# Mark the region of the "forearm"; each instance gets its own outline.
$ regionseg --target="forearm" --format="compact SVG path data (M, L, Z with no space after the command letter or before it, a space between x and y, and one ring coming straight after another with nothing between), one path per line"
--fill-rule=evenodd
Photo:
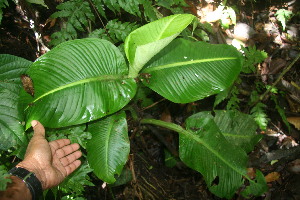
M13 181L10 183L8 183L6 191L0 191L0 199L3 200L31 200L32 198L30 191L24 182L19 178L15 176L11 176L10 179Z

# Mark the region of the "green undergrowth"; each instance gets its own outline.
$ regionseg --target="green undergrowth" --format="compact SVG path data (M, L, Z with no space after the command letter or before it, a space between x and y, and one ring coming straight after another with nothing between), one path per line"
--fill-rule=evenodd
M10 55L1 55L0 72L0 95L3 100L0 109L1 123L1 136L0 149L10 155L4 158L6 163L15 155L21 160L31 135L30 122L38 119L47 129L47 139L51 141L62 138L68 138L73 142L79 143L83 151L82 166L57 187L43 193L45 198L68 199L84 199L89 195L85 193L85 187L93 187L95 179L99 179L111 186L129 183L130 179L123 180L125 174L131 174L125 167L130 150L130 143L127 118L133 118L135 124L160 126L172 130L179 139L179 158L166 151L166 165L172 167L179 160L192 169L202 174L209 190L217 197L231 199L238 193L246 198L262 195L267 189L263 172L256 168L256 176L253 180L247 175L248 157L262 137L259 133L267 128L269 120L266 110L266 102L259 97L270 87L257 78L246 100L241 98L243 89L241 85L246 75L258 73L257 65L267 57L266 52L258 50L254 47L242 48L241 53L232 46L224 44L215 45L209 43L209 35L213 34L211 24L202 24L190 14L183 14L186 3L182 0L165 1L135 0L126 1L122 0L69 0L60 3L51 18L60 21L56 25L57 32L53 33L51 37L52 49L34 62ZM155 105L154 94L179 105L203 101L210 96L216 96L210 111L195 110L194 114L186 118L183 126L154 119L143 118L148 111L144 109ZM286 122L285 114L278 104L278 93L272 88L272 99L280 116ZM9 166L3 164L0 173L2 190L6 185L6 170ZM33 86L23 86L19 77L25 73ZM234 18L234 10L227 5L226 10L228 16ZM10 115L6 115L8 108Z

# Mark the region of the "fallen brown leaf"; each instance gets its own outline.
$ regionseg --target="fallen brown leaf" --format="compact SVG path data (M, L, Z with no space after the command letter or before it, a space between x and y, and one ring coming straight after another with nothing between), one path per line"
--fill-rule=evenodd
M294 125L296 129L300 130L300 117L288 117L287 120L288 122Z
M265 177L267 183L271 182L276 181L280 178L280 174L277 172L272 172L267 175Z
M247 168L247 175L252 179L254 179L256 177L256 173L254 168Z

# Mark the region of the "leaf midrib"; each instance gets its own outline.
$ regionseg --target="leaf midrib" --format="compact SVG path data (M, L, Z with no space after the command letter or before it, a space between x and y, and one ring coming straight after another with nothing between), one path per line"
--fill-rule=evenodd
M254 136L255 135L242 135L238 134L226 133L222 133L223 136L229 137L244 138L250 138Z
M106 171L105 169L106 173L106 174L109 178L109 158L108 151L110 143L111 136L114 123L113 124L114 120L115 119L109 119L107 131L109 133L105 135L107 135L105 143L105 161L106 167L105 165Z
M124 75L101 75L101 76L86 78L88 79L84 79L74 82L64 85L60 86L45 93L35 99L34 99L32 103L34 103L43 98L58 91L71 87L82 84L87 83L101 81L108 81L121 80L128 79L128 77ZM28 108L27 106L26 110Z
M236 60L239 58L235 57L218 57L220 58L215 58L203 59L193 60L181 62L179 62L163 65L156 66L147 68L144 70L143 69L143 73L149 73L155 71L161 70L169 68L173 68L181 66L181 67L184 66L194 64L208 62L214 62L226 60Z
M155 41L157 41L162 39L164 38L161 38L163 34L167 29L169 26L174 20L177 16L175 16L170 20L168 21L170 22L168 22L160 33ZM177 33L175 33L171 35L169 36L171 36L175 34Z

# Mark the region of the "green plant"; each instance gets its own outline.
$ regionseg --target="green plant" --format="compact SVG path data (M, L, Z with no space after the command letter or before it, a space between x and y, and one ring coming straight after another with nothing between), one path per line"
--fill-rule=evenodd
M7 184L7 183L11 183L11 179L7 178L10 176L7 172L4 166L2 165L0 165L0 191L2 191L6 190Z
M58 128L87 123L87 131L91 133L92 139L87 141L87 158L91 167L99 178L108 183L114 183L116 175L120 175L129 153L129 141L127 133L127 124L125 112L119 111L132 100L136 93L139 81L165 98L176 103L187 103L199 100L227 89L231 86L241 71L242 65L242 58L240 54L234 47L226 45L213 45L202 42L194 42L183 39L175 39L194 19L193 15L183 14L166 17L141 27L131 32L126 39L124 47L129 66L119 49L108 41L95 38L91 38L69 41L61 44L35 61L26 73L32 80L34 91L21 91L21 106L25 112L26 124L24 129L30 128L30 123L33 119L38 120L48 128ZM179 133L180 145L179 144L180 159L186 164L203 175L208 187L212 192L220 197L231 198L247 179L249 184L242 193L246 196L253 195L259 195L267 189L262 173L258 171L255 181L249 178L246 171L247 163L247 152L251 151L260 137L255 134L256 126L254 121L249 116L236 111L215 111L215 117L209 112L198 113L186 119L186 127L153 119L142 119L140 123L163 126ZM238 123L249 122L246 126L238 126Z
M0 25L2 20L3 14L3 13L2 9L8 6L8 4L7 0L2 0L0 3Z
M95 19L94 15L91 10L88 2L87 1L77 0L72 0L59 4L57 7L58 11L52 14L50 18L60 18L67 19L62 22L62 26L60 31L56 32L51 35L52 40L50 44L55 45L59 44L64 41L75 39L77 38L77 31L79 31L83 32L89 30L88 26L90 21L94 21Z
M0 150L6 150L10 148L18 145L22 146L26 146L28 141L24 130L23 123L24 113L18 109L18 103L19 93L22 86L20 78L21 75L26 73L27 69L33 63L25 59L10 55L2 54L0 57L1 62L0 75L0 94L1 98L0 107L0 113L1 117L0 124L0 133L2 142L0 144ZM23 149L19 151L25 151Z
M125 42L126 37L131 33L129 32L131 32L139 27L136 23L131 23L127 22L123 23L121 22L116 19L114 20L110 20L107 24L105 28L106 29L97 29L90 33L89 36L89 37L94 38L99 38L108 40L115 44L119 42Z
M134 23L124 22L119 21L116 19L109 20L105 10L109 10L120 15L123 11L128 15L132 15L146 21L153 21L164 16L158 11L157 7L163 7L175 14L183 13L182 7L187 6L183 0L173 0L169 1L159 0L154 3L150 0L129 0L131 1L123 0L69 0L62 3L57 6L58 11L52 14L50 18L56 19L61 18L61 25L60 30L52 34L50 44L55 46L65 41L71 40L73 39L86 37L85 32L88 32L89 37L96 37L109 40L114 43L123 42L127 35L139 26ZM96 16L101 21L102 27L94 23ZM103 18L110 21L108 21L105 25Z
M279 9L275 14L277 20L281 22L283 30L285 30L286 24L292 17L293 15L292 11L287 10L283 9Z
M264 61L268 56L266 52L262 51L256 49L256 46L251 47L251 46L247 47L248 48L243 47L241 48L245 55L245 61L243 65L242 72L247 73L252 73L257 71L256 66L258 64Z

